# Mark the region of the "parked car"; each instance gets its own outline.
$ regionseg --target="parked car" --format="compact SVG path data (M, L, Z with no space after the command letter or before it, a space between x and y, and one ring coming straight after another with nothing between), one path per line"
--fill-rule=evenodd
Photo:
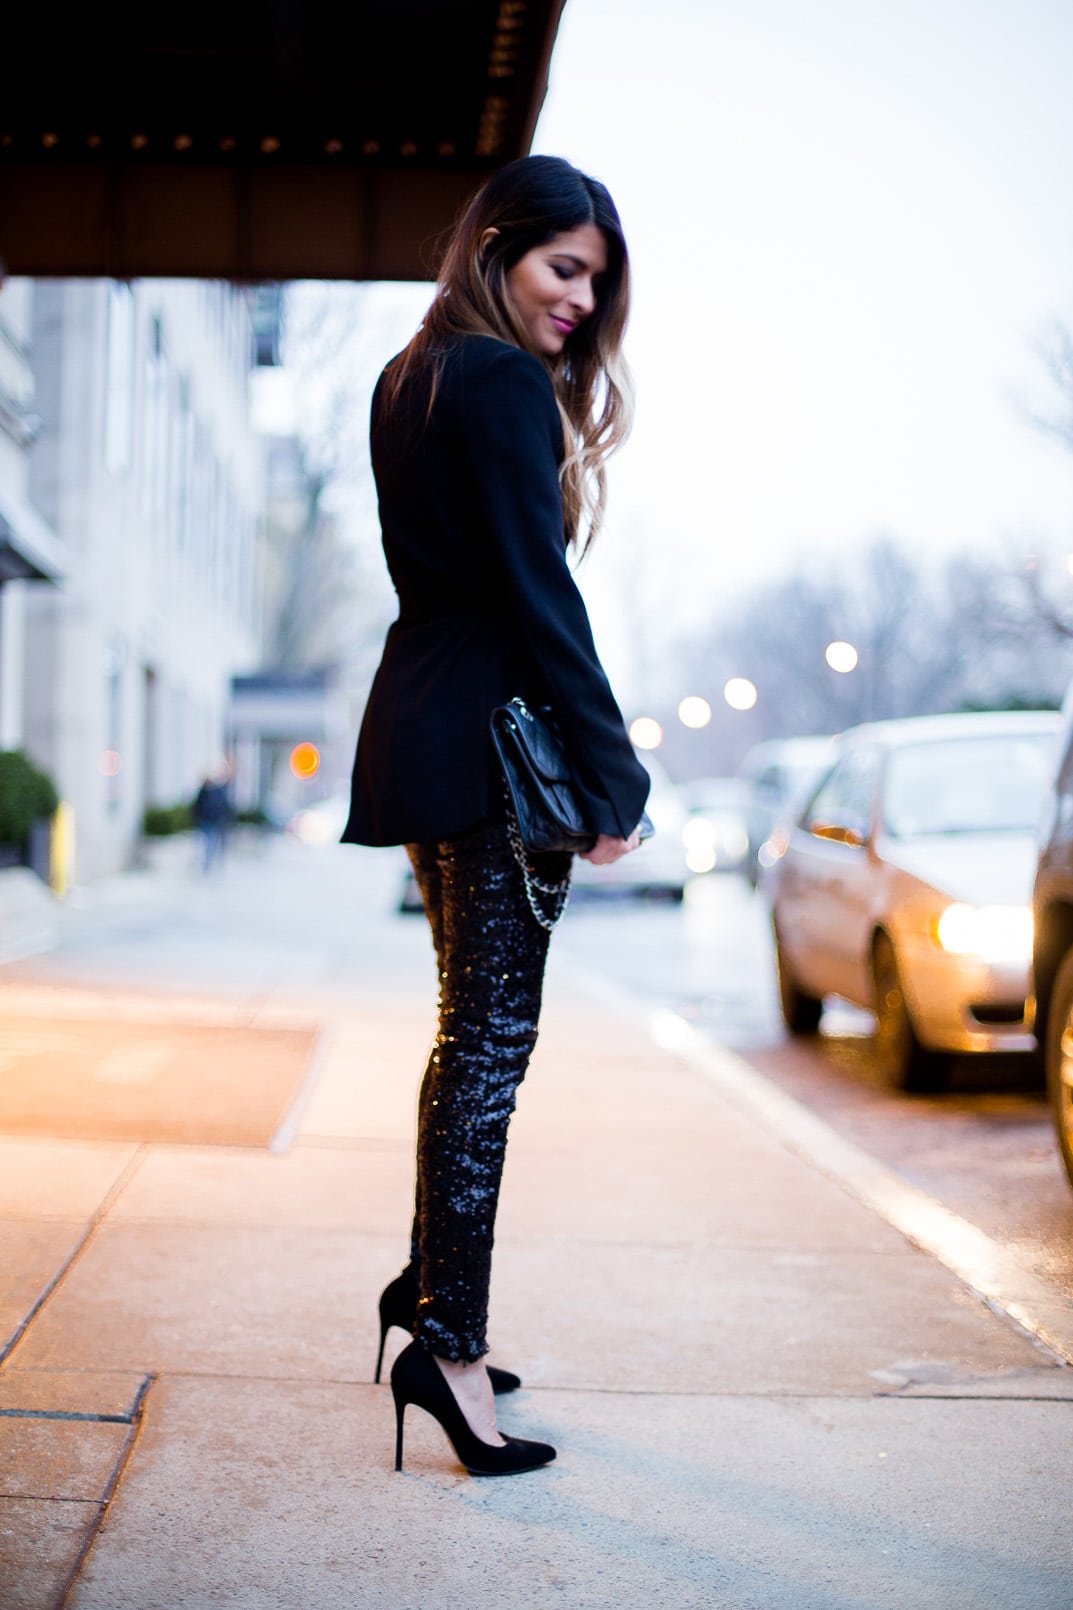
M633 852L608 865L597 866L576 856L573 865L573 887L584 894L628 894L651 898L681 901L690 875L684 833L687 821L687 812L676 787L659 760L650 751L638 751L638 758L649 772L651 787L646 809L655 829L654 835Z
M749 785L741 778L702 778L678 784L678 793L688 815L682 830L688 867L694 874L740 871L747 863L749 852L748 821L751 793Z
M1033 895L1034 930L1032 1019L1044 1062L1058 1141L1066 1172L1073 1185L1073 685L1063 705L1052 783L1047 795L1041 831L1041 848Z
M688 814L674 785L660 762L648 752L638 752L638 758L650 773L651 787L646 809L655 829L654 835L633 852L606 866L597 867L579 857L573 859L572 886L584 895L625 894L681 902L690 873L683 836ZM404 872L398 907L401 913L424 912L421 896L411 869Z
M751 789L747 817L748 846L746 869L751 883L756 886L765 863L765 845L778 824L795 812L820 776L830 766L834 752L834 740L829 737L800 737L762 742L748 750L739 767L739 776Z
M304 842L318 847L335 845L339 843L348 818L350 806L349 790L345 793L335 794L297 811L286 820L286 832Z
M1035 1045L1026 1013L1032 945L1031 895L1038 827L1058 725L1056 714L1043 712L931 716L856 727L839 739L837 759L800 813L777 869L773 908L780 1001L786 1025L796 1034L817 1029L825 996L835 994L876 1013L876 1054L886 1076L906 1090L936 1090L945 1083L948 1052L1030 1051Z

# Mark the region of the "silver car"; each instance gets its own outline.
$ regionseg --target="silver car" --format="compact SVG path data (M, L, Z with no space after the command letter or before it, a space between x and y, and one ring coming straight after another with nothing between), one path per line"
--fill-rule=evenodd
M646 809L655 829L654 836L642 843L638 850L608 865L595 866L579 857L574 858L572 877L574 889L585 895L628 894L677 902L683 899L685 886L691 875L684 834L687 823L687 812L676 787L658 759L648 751L637 751L637 757L649 773L651 787Z
M1073 1181L1073 684L1063 702L1061 728L1041 832L1041 849L1033 896L1034 922L1033 977L1036 1037L1044 1057L1048 1087L1062 1159L1071 1185Z
M749 880L755 887L769 868L772 860L767 843L770 836L804 799L820 776L828 769L834 753L834 739L810 736L764 741L750 749L742 759L738 772L751 791L747 820L748 844L746 869Z
M787 836L775 879L773 909L780 1001L785 1022L794 1034L816 1031L825 995L838 995L876 1014L876 1054L887 1077L907 1090L936 1090L946 1081L946 1053L1033 1050L1034 1040L1024 1015L1032 950L1031 892L1037 851L1037 832L1058 724L1057 715L1045 712L934 716L871 724L851 730L838 741L837 757Z

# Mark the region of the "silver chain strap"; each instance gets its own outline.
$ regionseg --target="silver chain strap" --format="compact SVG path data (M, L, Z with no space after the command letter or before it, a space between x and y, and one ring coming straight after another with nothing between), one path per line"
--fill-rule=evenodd
M527 900L535 920L541 927L550 932L565 913L570 898L571 876L569 869L561 881L554 883L545 882L537 878L531 866L525 846L522 840L509 790L504 779L504 794L506 802L507 832L511 849L521 872ZM537 898L538 894L555 898L554 910L549 913L543 911Z

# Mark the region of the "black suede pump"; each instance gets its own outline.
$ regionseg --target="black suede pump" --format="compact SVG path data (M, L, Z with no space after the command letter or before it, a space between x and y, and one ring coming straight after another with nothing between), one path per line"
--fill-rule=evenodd
M374 1380L380 1383L387 1332L393 1325L412 1335L418 1300L418 1284L410 1270L406 1269L384 1288L379 1300L380 1338ZM493 1391L498 1396L518 1389L522 1385L520 1376L488 1364L487 1368Z
M472 1476L495 1476L517 1474L537 1469L555 1459L557 1451L549 1444L509 1437L503 1446L487 1445L473 1432L436 1360L416 1342L411 1342L395 1360L390 1374L396 1413L396 1471L402 1471L404 1416L406 1407L411 1404L421 1407L438 1422L453 1445L457 1457Z

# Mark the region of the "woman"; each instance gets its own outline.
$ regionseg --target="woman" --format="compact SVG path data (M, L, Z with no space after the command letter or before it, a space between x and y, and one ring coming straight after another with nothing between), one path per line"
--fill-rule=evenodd
M607 189L558 158L530 156L500 170L471 201L448 244L435 298L419 333L381 375L372 405L371 442L385 553L400 602L361 724L345 842L406 845L430 922L441 982L439 1032L422 1082L418 1119L417 1174L410 1264L382 1295L379 1373L386 1329L399 1324L415 1336L391 1370L397 1415L396 1468L401 1468L403 1416L409 1402L436 1416L471 1473L489 1475L532 1469L555 1457L553 1447L499 1435L492 1395L520 1385L519 1378L483 1365L491 1247L508 1124L536 1037L548 933L534 918L508 840L502 786L489 736L489 713L514 696L553 707L596 840L586 858L604 865L635 849L648 785L596 654L586 613L566 560L587 523L590 541L602 514L604 459L627 432L627 395L620 349L628 305L628 264L621 226ZM541 882L568 874L569 857L533 858Z

